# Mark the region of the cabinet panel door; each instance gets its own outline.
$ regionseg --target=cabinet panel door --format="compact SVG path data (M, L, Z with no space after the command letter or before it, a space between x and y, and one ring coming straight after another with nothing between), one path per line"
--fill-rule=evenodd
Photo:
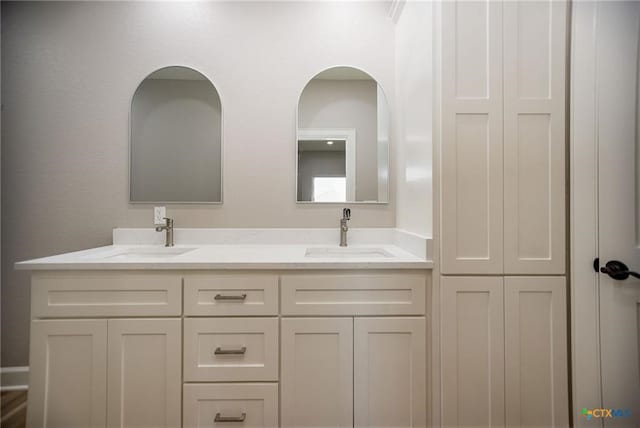
M440 162L441 182L441 241L442 273L447 274L499 274L503 268L503 104L502 81L502 1L448 1L442 3L442 131Z
M504 266L506 274L563 274L565 270L565 177L566 125L565 80L568 1L515 1L504 3L504 234Z
M503 279L499 277L443 277L441 285L442 304L441 309L442 378L443 426L452 427L504 427L504 324Z
M184 399L183 428L241 427L246 428L278 428L278 385L274 383L250 384L235 384L184 384Z
M566 286L564 277L505 277L505 319L507 327L505 344L506 378L506 423L508 427L565 427L569 425L567 339Z
M353 427L353 318L318 319L312 318L297 319L285 318L281 322L281 412L282 426L294 428L309 427Z
M162 427L171 428L180 426L181 414L181 319L117 319L108 321L108 386L107 419L109 427Z
M359 318L354 321L354 355L355 427L426 427L426 335L425 318Z
M27 423L28 427L69 428L92 428L105 427L106 422L107 324L106 320L56 320L40 321L36 320L31 323L30 368L30 380Z

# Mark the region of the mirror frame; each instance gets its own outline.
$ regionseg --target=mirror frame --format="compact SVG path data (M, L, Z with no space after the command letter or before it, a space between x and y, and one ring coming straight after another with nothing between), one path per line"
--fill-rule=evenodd
M142 204L147 205L152 204L161 205L222 205L224 202L224 166L225 162L224 137L224 107L223 98L218 87L210 77L193 66L187 65L168 65L160 67L149 73L140 81L133 92L129 106L128 119L128 166L127 171L128 203L133 205ZM205 77L211 83L218 95L220 102L220 197L220 201L132 201L132 184L131 180L132 174L132 153L133 149L132 142L132 124L133 101L141 84L153 74L161 70L174 67L180 67L189 69L198 73Z
M299 125L299 116L300 100L305 88L317 75L331 69L341 67L346 67L355 69L370 76L376 83L378 87L384 95L388 110L389 124L392 118L391 110L386 92L378 80L372 74L357 66L341 64L337 64L325 68L315 73L308 79L299 93L295 113L295 140L294 144L295 156L295 173L294 196L296 204L311 205L343 205L347 204L368 205L389 205L391 201L391 159L392 135L389 131L389 143L387 149L387 156L389 160L388 169L388 178L387 191L388 197L386 201L356 201L330 202L298 201L298 149L298 145L301 135ZM341 134L344 138L352 130L355 137L355 129L349 128L326 128L325 132ZM316 128L302 128L304 134L313 133L320 130ZM352 171L354 187L353 191L355 194L355 165ZM351 157L355 163L356 156L355 149ZM346 152L347 162L349 162L349 156ZM349 188L346 192L349 193Z

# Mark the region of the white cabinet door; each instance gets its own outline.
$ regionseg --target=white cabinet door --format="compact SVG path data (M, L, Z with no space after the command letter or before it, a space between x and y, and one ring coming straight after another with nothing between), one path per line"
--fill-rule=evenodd
M566 141L565 132L566 88L565 81L568 1L513 1L503 3L504 37L504 268L505 274L563 274L565 270L565 159Z
M441 182L441 268L443 274L497 274L503 271L503 130L502 55L502 2L494 1L442 1L442 130L440 162Z
M29 428L94 428L105 427L106 420L107 324L106 320L36 320L31 323L30 366L30 382L27 423Z
M181 423L181 319L114 319L108 321L108 386L107 419L109 427L136 428L142 427L167 428L179 427Z
M564 277L505 277L505 314L506 332L505 344L506 426L511 427L565 427L569 425L567 337L566 285Z
M568 427L568 375L565 277L445 277L442 281L442 309L443 425L450 427L471 426L496 427Z
M565 201L566 99L567 1L460 1L442 2L442 81L442 132L440 156L441 188L441 257L443 274L563 274L565 270Z
M442 277L441 292L442 334L441 338L442 360L442 421L444 427L503 427L505 410L504 385L504 310L503 279L499 277Z
M425 317L417 318L356 318L354 326L354 355L355 427L413 427L418 428L426 426L426 336Z
M281 418L283 427L297 428L306 427L353 427L353 318L343 318L324 319L316 318L284 318L281 322Z

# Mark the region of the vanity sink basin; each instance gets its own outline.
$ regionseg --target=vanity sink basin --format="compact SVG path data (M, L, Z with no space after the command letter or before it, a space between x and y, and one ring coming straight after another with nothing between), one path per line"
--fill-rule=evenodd
M149 259L165 259L188 253L196 248L183 248L161 247L151 247L149 248L132 248L105 255L103 258L109 260Z
M324 248L319 247L307 248L304 257L315 258L340 259L354 259L361 258L365 259L376 258L390 258L394 256L387 251L381 248L358 248L328 247Z

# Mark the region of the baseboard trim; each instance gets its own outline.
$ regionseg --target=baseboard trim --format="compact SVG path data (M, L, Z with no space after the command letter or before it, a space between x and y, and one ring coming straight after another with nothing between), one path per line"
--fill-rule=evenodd
M28 390L29 371L29 366L24 366L22 367L4 367L0 368L0 391Z

